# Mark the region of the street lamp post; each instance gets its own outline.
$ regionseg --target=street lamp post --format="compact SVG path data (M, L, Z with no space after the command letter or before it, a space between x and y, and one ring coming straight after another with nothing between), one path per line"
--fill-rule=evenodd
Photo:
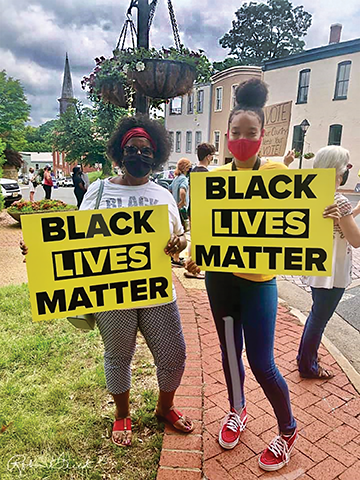
M137 0L136 5L138 9L137 40L137 47L142 48L149 49L149 20L150 8L148 0ZM148 114L148 104L146 96L142 95L137 92L136 95L136 113Z
M301 153L300 157L299 166L300 170L302 168L303 154L305 139L305 137L309 127L310 127L310 124L307 119L305 119L301 122L300 126L302 131L302 138Z

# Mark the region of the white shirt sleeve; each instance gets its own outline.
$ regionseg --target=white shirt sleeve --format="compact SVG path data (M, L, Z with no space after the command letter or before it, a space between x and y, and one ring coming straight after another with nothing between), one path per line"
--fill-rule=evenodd
M179 236L184 234L184 229L182 225L179 213L179 211L174 198L170 195L168 207L169 209L169 219L172 224L172 230L175 235Z
M98 179L90 185L84 196L83 200L80 207L80 210L91 210L95 209L96 201L98 192L100 185L100 180Z

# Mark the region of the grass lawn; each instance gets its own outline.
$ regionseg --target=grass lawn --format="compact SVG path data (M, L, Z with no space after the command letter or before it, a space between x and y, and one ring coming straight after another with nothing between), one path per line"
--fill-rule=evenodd
M133 384L131 396L131 405L134 431L132 448L121 448L113 445L110 439L114 408L111 396L107 393L103 368L103 347L98 330L87 333L76 329L64 319L48 322L32 323L27 285L0 288L0 480L12 480L18 478L29 480L47 479L51 480L102 479L130 480L155 479L162 443L162 428L158 426L153 413L157 396L157 385L152 357L143 339L139 337L137 350L133 363Z

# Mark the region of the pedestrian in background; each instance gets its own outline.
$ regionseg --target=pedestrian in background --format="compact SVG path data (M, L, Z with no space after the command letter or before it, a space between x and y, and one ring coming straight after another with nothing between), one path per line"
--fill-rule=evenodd
M189 222L187 213L189 204L189 178L188 180L189 173L192 167L190 160L183 158L178 161L176 169L174 173L175 177L169 187L169 190L172 194L178 207L182 224L186 232L189 228ZM184 261L180 259L179 254L175 254L172 258L172 265L181 267L184 266Z
M51 174L51 167L50 165L46 165L44 169L44 173L43 186L45 193L45 199L51 199L52 188L53 186L53 182Z
M332 275L325 277L310 276L305 278L305 282L311 287L313 303L311 310L305 325L298 352L297 360L300 376L306 378L330 379L334 376L333 372L320 366L318 358L318 351L324 330L351 281L352 259L352 247L360 248L360 231L353 218L360 213L360 201L353 211L348 199L338 191L335 192L335 200L340 210L341 219L334 224L333 242ZM319 150L315 157L313 168L334 168L336 172L336 189L345 185L351 168L349 152L340 146L328 146Z
M37 180L37 176L33 167L30 167L29 169L30 177L29 175L30 194L30 201L33 202L34 200L35 191L38 185Z
M77 200L77 205L79 209L80 207L82 202L85 194L87 190L83 179L81 169L78 165L73 168L73 175L74 193Z

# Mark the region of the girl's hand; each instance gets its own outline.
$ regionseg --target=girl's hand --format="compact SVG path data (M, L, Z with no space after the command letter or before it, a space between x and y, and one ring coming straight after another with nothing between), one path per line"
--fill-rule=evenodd
M187 261L185 263L185 269L190 273L194 275L199 274L201 270L199 266L189 257Z
M332 218L335 222L339 221L341 217L340 210L337 204L336 203L326 207L323 213L323 217L326 218Z
M287 166L294 162L295 158L295 150L290 150L286 155L283 160L283 163Z
M180 252L181 241L179 236L173 234L170 238L167 245L164 250L166 255L170 255L169 256L176 254Z
M28 254L28 248L23 241L24 240L20 240L20 248L21 252L24 256ZM24 258L24 263L26 263L26 258Z

